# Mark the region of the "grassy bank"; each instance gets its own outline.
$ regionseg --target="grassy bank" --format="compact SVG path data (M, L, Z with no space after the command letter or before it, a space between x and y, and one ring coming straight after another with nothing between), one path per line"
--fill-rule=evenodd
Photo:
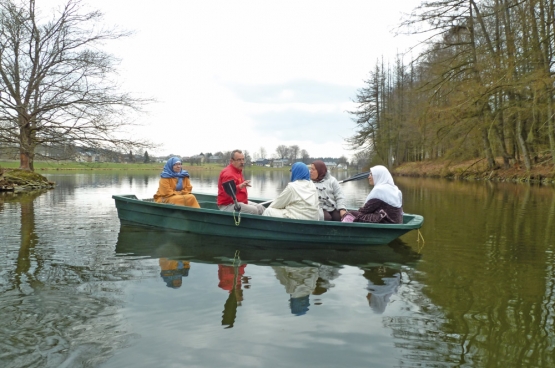
M164 163L106 163L108 162L96 163L65 161L54 162L50 161L35 161L34 164L35 171L64 170L143 170L162 171ZM185 163L183 169L193 172L204 171L221 171L225 165L211 163L198 166ZM281 171L279 170L288 171L291 167L277 168L272 168L256 166L249 166L244 169L251 171ZM0 161L0 167L7 169L17 169L19 166L19 161Z
M397 167L392 170L393 174L401 176L428 177L447 178L470 180L488 180L499 181L526 182L548 184L555 184L555 170L553 165L543 164L537 164L528 172L524 167L514 166L508 169L501 169L491 170L487 169L485 160L471 160L458 162L443 160L435 160L429 161L405 163ZM497 164L501 167L500 159Z
M7 169L9 170L0 169L0 192L5 191L26 191L40 189L49 189L54 188L55 184L39 173L26 171L15 169Z

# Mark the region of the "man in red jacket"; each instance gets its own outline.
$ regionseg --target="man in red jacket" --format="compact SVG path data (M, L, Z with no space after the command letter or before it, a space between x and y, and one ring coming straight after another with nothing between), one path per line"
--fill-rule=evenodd
M250 186L250 181L244 179L242 171L244 167L245 157L241 150L232 151L229 165L221 171L218 182L218 191L217 204L220 210L234 212L234 205L233 198L226 193L223 187L222 183L232 180L236 183L236 195L237 201L241 208L242 213L256 214L260 215L264 212L265 207L257 203L248 201L247 187Z

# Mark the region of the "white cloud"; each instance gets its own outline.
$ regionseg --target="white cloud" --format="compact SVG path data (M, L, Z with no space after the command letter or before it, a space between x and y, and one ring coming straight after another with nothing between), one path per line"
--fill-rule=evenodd
M141 119L146 125L135 132L163 145L154 154L178 154L185 155L240 148L255 152L263 145L270 155L279 144L297 144L314 156L331 156L350 155L343 140L355 133L355 125L345 111L352 108L352 100L379 58L391 58L416 42L394 37L390 31L399 23L401 11L408 12L420 2L416 0L400 0L385 2L375 0L313 1L245 1L205 0L201 1L167 0L157 2L130 0L90 0L90 7L105 12L106 24L136 31L134 36L106 45L107 50L121 58L120 75L124 89L145 97L152 97L160 101L147 107L149 114ZM51 0L38 5L45 6L61 0Z

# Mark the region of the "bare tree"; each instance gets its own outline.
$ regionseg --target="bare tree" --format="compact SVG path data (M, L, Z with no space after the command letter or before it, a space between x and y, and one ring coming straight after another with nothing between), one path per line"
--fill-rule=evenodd
M58 146L70 145L126 151L151 147L147 142L136 140L122 133L131 123L123 118L131 112L138 112L146 100L138 99L119 91L119 87L111 78L118 60L98 48L105 42L126 37L130 33L106 28L101 25L102 15L99 11L86 12L80 0L68 0L66 4L53 12L49 19L39 18L35 5L35 0L1 0L0 5L0 142L19 148L20 168L32 171L36 148L41 145Z
M369 165L369 152L367 151L361 151L354 154L351 165L356 166L357 170L360 170L368 167Z
M284 145L279 145L276 149L277 158L278 157L281 159L288 157L289 153L289 147L288 147Z
M265 159L267 154L266 149L264 147L260 147L259 150L260 158Z
M243 153L245 157L245 163L247 164L251 164L252 160L251 155L250 157L250 152L247 150L243 150Z
M304 149L302 149L300 154L303 163L308 164L309 162L310 156L308 152Z
M289 159L291 163L294 163L296 159L297 159L299 155L300 149L298 145L291 145L293 146L289 146Z

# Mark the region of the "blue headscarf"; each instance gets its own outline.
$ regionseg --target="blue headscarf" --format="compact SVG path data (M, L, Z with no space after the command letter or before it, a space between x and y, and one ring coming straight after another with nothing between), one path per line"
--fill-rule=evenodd
M163 178L179 178L178 182L175 189L177 191L181 191L183 188L183 177L189 177L189 173L185 170L180 171L182 172L177 173L173 171L173 164L180 162L182 160L176 157L171 157L166 163L160 176Z
M291 182L293 182L297 180L310 180L310 174L308 168L305 163L300 162L298 162L292 165L291 173L292 171L291 178Z

